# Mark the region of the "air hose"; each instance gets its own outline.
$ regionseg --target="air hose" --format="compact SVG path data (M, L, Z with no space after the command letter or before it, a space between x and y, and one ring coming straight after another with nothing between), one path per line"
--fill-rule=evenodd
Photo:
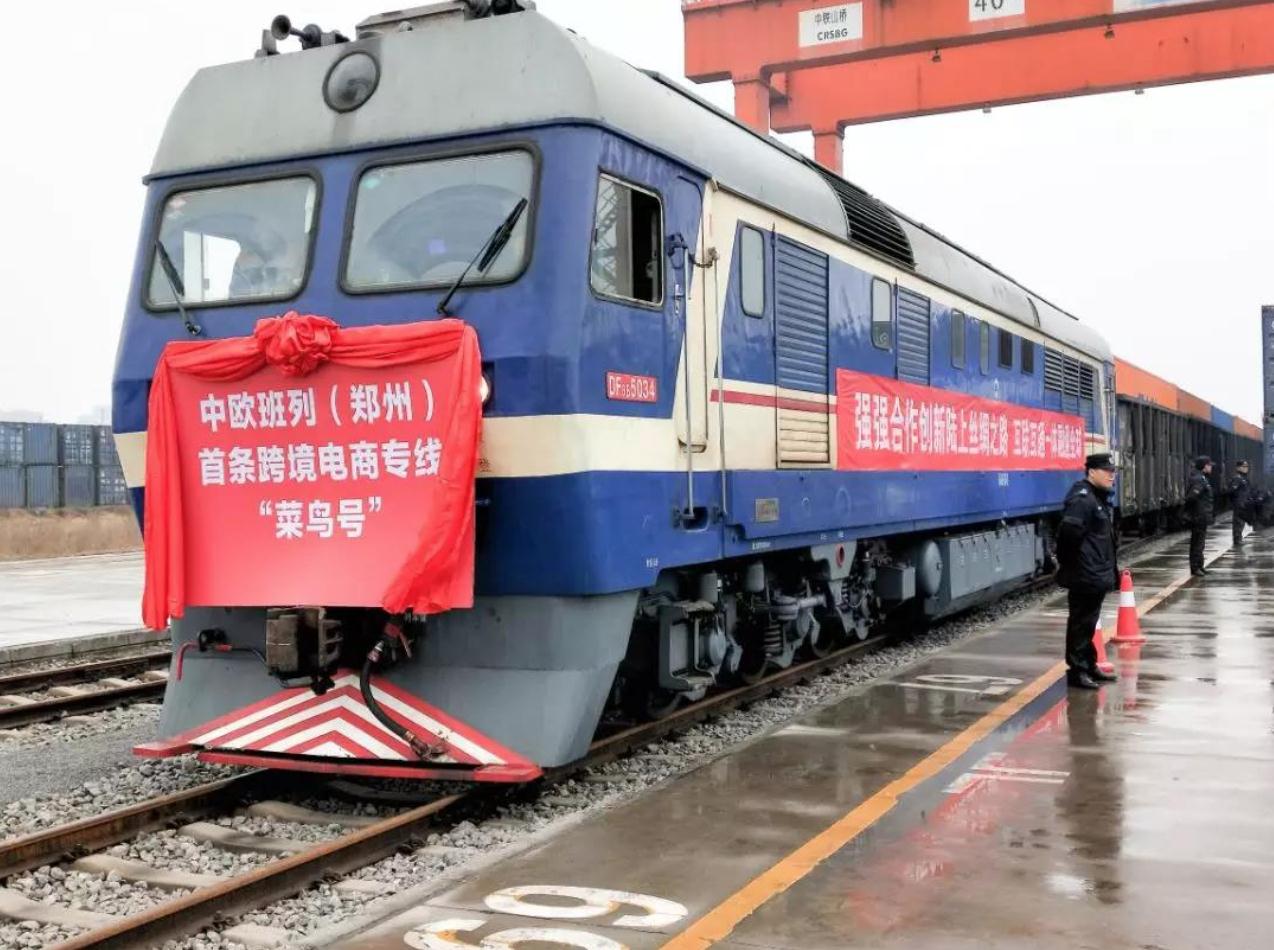
M382 708L376 700L372 689L371 678L373 669L379 662L385 650L397 640L406 646L406 641L401 629L395 624L387 622L385 630L365 658L360 674L359 685L362 698L372 715L389 731L403 740L419 759L435 758L445 750L441 745L433 746L421 739Z

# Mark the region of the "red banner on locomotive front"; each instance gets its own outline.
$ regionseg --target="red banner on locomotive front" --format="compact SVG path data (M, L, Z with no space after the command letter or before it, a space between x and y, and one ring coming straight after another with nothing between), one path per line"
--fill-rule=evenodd
M157 628L188 606L360 606L431 613L473 603L474 483L480 426L480 359L474 330L454 320L344 330L324 318L292 315L261 322L252 338L168 344L152 392L146 504L147 591L143 611L148 624Z

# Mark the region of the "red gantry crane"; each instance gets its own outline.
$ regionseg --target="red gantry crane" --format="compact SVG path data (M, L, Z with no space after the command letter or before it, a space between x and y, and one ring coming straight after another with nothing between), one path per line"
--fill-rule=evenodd
M738 118L761 133L813 130L817 161L832 170L841 171L844 128L851 124L1093 93L1274 72L1274 3L1269 0L859 0L842 4L826 0L683 0L687 77L699 82L732 80Z

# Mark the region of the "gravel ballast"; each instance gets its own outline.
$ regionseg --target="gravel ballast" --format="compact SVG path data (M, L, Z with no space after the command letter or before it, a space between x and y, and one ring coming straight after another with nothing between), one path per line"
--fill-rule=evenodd
M144 760L114 770L63 794L17 799L0 807L0 839L14 837L100 814L104 811L136 804L147 799L176 792L241 773L241 769L200 763L191 756L170 759Z
M125 731L147 730L152 735L157 734L161 707L160 703L138 702L130 705L43 723L37 723L17 729L0 730L0 754L14 750L61 745L80 741L96 736Z

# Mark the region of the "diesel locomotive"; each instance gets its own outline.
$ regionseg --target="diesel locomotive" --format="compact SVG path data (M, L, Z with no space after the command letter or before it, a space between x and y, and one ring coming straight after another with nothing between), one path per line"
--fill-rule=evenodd
M430 320L442 311L473 328L480 342L483 395L472 608L398 617L346 603L197 603L171 622L175 661L152 756L196 751L206 760L333 772L518 782L581 756L606 712L659 717L720 684L750 681L803 655L819 655L895 616L919 624L986 602L1050 569L1050 525L1087 452L1117 451L1114 358L1100 334L954 243L774 140L761 137L665 77L629 66L520 3L467 0L370 17L351 36L276 20L253 58L199 70L176 102L154 159L114 380L114 431L139 514L144 506L149 387L159 355L170 341L250 336L258 319L291 311L324 315L349 329ZM216 553L264 576L272 570L269 546L239 545ZM395 628L405 649L367 664L386 624ZM429 741L404 745L395 722Z

